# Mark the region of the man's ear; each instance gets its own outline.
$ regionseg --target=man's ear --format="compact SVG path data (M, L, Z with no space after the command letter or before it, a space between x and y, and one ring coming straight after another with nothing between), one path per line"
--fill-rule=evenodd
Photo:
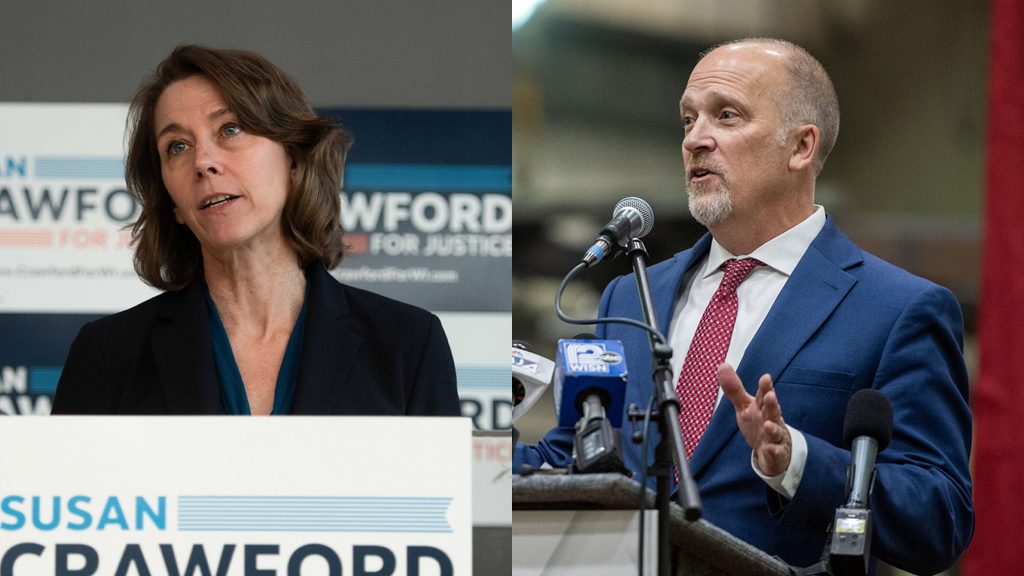
M796 139L792 146L789 167L791 171L803 171L813 166L820 143L820 134L817 126L810 124L802 124L796 130Z

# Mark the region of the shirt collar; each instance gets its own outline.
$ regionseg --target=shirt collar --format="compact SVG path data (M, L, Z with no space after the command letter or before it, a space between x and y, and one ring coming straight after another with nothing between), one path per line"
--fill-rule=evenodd
M815 204L815 210L808 218L762 245L747 255L733 255L713 238L703 277L706 278L719 271L720 267L728 260L749 257L756 258L773 269L787 276L791 274L811 243L823 228L826 222L825 212L822 206Z

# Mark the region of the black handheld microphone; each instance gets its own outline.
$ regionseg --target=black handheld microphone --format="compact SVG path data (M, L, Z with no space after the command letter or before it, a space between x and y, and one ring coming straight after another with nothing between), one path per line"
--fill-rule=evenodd
M866 508L873 476L876 455L887 447L891 439L893 424L892 408L887 398L875 389L863 389L854 394L849 404L844 422L844 440L851 448L852 454L851 469L848 481L848 500L846 506L852 508Z
M646 235L653 229L654 217L652 208L645 200L635 197L628 197L620 200L613 210L613 217L600 232L597 239L587 250L582 259L586 266L590 267L599 262L608 255L626 246L629 240L633 238L640 238Z
M890 441L893 427L893 417L891 404L883 394L873 389L862 389L853 395L849 403L844 423L844 441L851 446L851 462L847 477L847 503L836 511L829 550L829 565L834 576L863 576L867 573L870 555L872 521L868 503L874 480L876 454L887 447Z

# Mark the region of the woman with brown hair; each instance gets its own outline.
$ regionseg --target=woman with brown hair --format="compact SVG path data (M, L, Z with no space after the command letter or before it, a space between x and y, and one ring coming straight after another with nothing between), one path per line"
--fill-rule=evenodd
M327 272L341 261L344 249L340 217L340 179L351 137L331 120L317 117L296 82L260 55L242 51L180 46L165 59L138 92L129 109L126 181L142 210L133 227L136 271L144 281L166 292L131 309L85 325L73 343L54 400L53 413L134 414L304 414L459 415L452 355L438 318L424 310L339 283Z

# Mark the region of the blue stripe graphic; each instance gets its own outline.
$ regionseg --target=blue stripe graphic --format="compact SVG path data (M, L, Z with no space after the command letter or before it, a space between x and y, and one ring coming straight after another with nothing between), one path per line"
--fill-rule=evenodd
M478 191L512 191L511 166L447 165L354 164L349 164L346 169L344 188L349 191L383 190Z
M46 394L51 395L55 393L60 376L62 371L62 367L29 367L28 376L28 391L32 394Z
M463 367L457 366L456 368L458 387L461 389L502 389L509 391L509 384L511 376L511 367Z
M287 496L178 496L178 529L182 531L291 531L316 532L453 532L446 515L453 499L449 497L312 497Z
M89 180L93 179L110 180L124 179L124 159L119 156L50 156L42 155L35 158L34 174L36 178L45 179L70 179Z

